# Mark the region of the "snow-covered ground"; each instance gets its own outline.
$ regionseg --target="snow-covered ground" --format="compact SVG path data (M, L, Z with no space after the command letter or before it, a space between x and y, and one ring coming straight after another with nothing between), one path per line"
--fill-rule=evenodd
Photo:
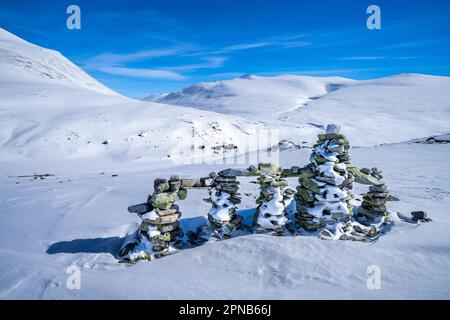
M103 174L99 169L86 173L86 167L75 160L69 161L66 169L60 168L48 172L57 175L43 180L15 176L32 172L20 165L1 168L0 178L0 253L0 298L27 298L40 299L81 298L90 299L107 298L182 299L197 298L212 299L253 298L294 299L298 298L413 299L450 298L450 279L447 274L450 261L450 217L447 210L450 205L450 166L448 159L450 144L424 144L410 143L351 149L355 164L361 167L375 165L384 170L386 180L392 192L401 201L388 203L389 209L407 214L412 210L425 210L434 221L417 226L396 220L390 231L376 242L370 244L342 241L330 242L307 236L279 237L253 234L181 251L174 255L147 263L132 265L119 264L114 257L128 230L134 229L139 219L126 211L127 206L144 201L151 192L153 179L177 173L184 177L201 176L225 166L195 166L131 169L126 165L110 168ZM209 208L201 199L207 197L207 190L190 190L186 200L179 202L183 214L182 225L191 228L202 223ZM249 178L244 178L241 191L252 195L245 196L239 212L247 217L255 207L256 188ZM281 164L285 166L306 164L309 153L307 149L285 151L281 153ZM66 286L66 268L74 264L81 268L81 290L69 290ZM371 264L381 267L381 290L369 290L366 285L367 269ZM367 187L356 185L355 195L363 192ZM296 179L289 179L292 185L296 186ZM37 163L33 168L40 170Z
M320 78L289 76L267 78L251 76L210 84L197 84L182 93L151 97L163 103L137 101L119 95L96 81L58 53L32 45L0 28L0 299L79 299L121 298L125 299L262 298L278 299L317 298L395 299L404 298L450 298L450 280L447 269L450 262L450 173L448 136L450 125L450 78L419 75L402 75L370 81L356 81L340 78ZM371 244L342 241L323 241L311 236L277 237L253 234L181 251L169 257L135 265L119 264L115 256L126 234L137 227L138 217L127 212L127 206L145 201L152 191L154 178L177 174L183 177L199 177L231 165L180 164L173 149L189 152L193 140L204 145L205 156L218 156L211 147L229 144L238 146L236 153L244 153L242 145L262 130L269 128L279 130L279 137L307 147L330 121L341 124L352 145L351 154L354 164L361 168L377 166L384 171L385 180L392 192L401 201L388 203L389 209L407 214L413 210L425 210L434 221L416 226L396 219L390 231ZM187 199L180 202L183 228L187 231L204 223L209 206L201 200L207 196L207 190L190 190ZM250 178L242 178L243 201L238 212L249 219L253 213L258 191ZM307 165L310 148L292 149L279 153L282 167ZM66 267L77 265L81 271L81 290L68 290ZM381 290L367 289L367 267L378 265L381 271ZM33 173L52 174L42 179L31 177ZM357 185L354 193L361 194L367 187ZM295 187L298 182L292 177L289 182Z

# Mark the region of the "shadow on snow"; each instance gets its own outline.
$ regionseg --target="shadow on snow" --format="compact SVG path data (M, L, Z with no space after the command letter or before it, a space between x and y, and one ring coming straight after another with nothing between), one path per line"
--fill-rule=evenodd
M109 237L107 238L80 239L76 239L69 241L62 241L51 244L46 251L47 254L52 254L67 253L71 254L80 253L110 253L114 258L118 259L118 253L126 237ZM192 232L196 233L199 229L207 224L207 220L206 216L195 216L197 217L185 218L180 218L180 226L185 234L185 239L188 232ZM255 208L250 209L242 209L237 211L237 214L243 216L243 226L250 228L252 225L255 212ZM180 248L181 249L187 249L190 247Z

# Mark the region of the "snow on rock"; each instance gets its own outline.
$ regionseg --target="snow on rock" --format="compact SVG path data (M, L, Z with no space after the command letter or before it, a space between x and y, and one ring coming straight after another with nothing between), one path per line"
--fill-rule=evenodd
M309 101L325 95L339 87L352 83L352 80L337 77L321 78L286 75L274 77L265 77L253 76L213 82L204 82L193 85L184 89L180 92L171 93L162 98L159 102L196 108L228 114L234 114L269 117L287 112L297 108Z
M289 220L285 215L285 210L292 200L292 197L286 204L283 202L284 198L281 192L281 188L271 188L271 190L273 195L272 199L262 204L259 208L259 214L256 221L259 226L265 229L272 230L278 229L283 227L287 224Z
M222 222L226 222L230 221L231 217L229 210L236 207L229 201L230 194L226 192L219 193L215 188L212 188L210 192L211 192L211 201L215 203L218 206L213 208L210 211L211 216L216 220Z
M273 231L277 234L284 234L286 224L290 222L290 220L286 216L288 209L294 197L295 191L293 188L289 187L287 179L281 178L282 168L270 163L259 163L258 168L261 175L257 179L260 186L260 195L256 202L258 205L256 209L256 213L254 229L258 232Z
M242 218L236 214L237 209L237 205L241 203L242 196L239 192L239 185L240 183L234 175L232 170L225 170L218 173L219 174L211 173L210 175L213 179L211 186L209 189L209 198L204 200L212 205L212 206L207 215L208 223L202 227L199 237L208 241L214 241L227 238L240 233L238 230L240 227L242 222Z

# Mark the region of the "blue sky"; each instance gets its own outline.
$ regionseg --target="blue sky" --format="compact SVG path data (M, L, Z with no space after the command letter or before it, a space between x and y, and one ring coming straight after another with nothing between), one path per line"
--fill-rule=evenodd
M398 0L369 1L361 0L332 1L322 0L311 1L217 0L77 1L14 0L0 2L0 26L32 43L58 50L97 79L120 93L137 98L142 98L151 93L176 91L196 82L226 79L249 73L260 75L297 74L320 76L334 75L359 79L367 79L401 73L420 73L450 76L450 1ZM76 3L81 9L81 30L67 30L66 25L66 7ZM366 28L367 6L375 4L381 8L381 30L370 30Z

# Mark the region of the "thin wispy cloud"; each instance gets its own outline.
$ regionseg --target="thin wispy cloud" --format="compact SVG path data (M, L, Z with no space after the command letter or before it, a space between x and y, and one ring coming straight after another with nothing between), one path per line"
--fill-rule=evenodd
M110 74L122 76L142 78L158 79L177 80L182 80L186 78L186 77L178 73L172 71L164 70L153 69L137 68L115 67L106 67L104 68L100 68L99 71Z
M286 75L309 76L331 76L347 74L363 72L372 71L376 69L372 68L350 68L344 69L327 69L305 70L280 70L276 71L258 72L254 74L261 76L271 76ZM235 74L243 75L245 73L240 73L236 72Z
M337 60L345 61L349 61L366 60L379 60L386 59L386 57L384 56L355 56L353 57L346 57L340 58Z
M84 60L83 64L87 66L110 65L118 65L124 63L142 61L157 58L177 55L185 51L187 49L182 47L176 48L160 48L120 54L108 52L102 53Z
M417 47L424 46L434 44L441 42L444 39L423 39L425 40L410 41L402 42L394 44L388 45L385 47L388 48L392 49L405 48ZM448 39L445 40L448 41Z
M289 48L293 48L304 47L308 46L313 45L313 42L309 41L287 41L282 43L281 42L281 47L288 49Z
M244 43L232 45L226 47L218 51L222 53L225 52L230 52L235 51L252 49L270 46L274 44L273 42L256 42L254 43Z
M346 74L353 73L370 71L375 70L372 68L350 68L346 69L339 69L319 70L312 70L296 71L290 72L290 74L301 75L329 75Z
M156 39L174 43L179 42L179 36L190 32L189 28L185 26L178 20L159 11L151 9L143 9L145 10L133 11L103 11L103 10L92 13L92 18L99 23L95 26L102 29L102 26L108 27L110 21L121 21L122 27L114 31L123 35L128 34L134 38L149 39Z
M88 58L81 61L82 66L90 70L96 70L105 73L126 76L156 78L178 80L187 78L180 73L185 72L190 72L201 69L215 69L223 67L225 62L230 57L220 56L216 55L231 54L237 51L256 49L267 47L294 48L311 45L311 42L298 39L305 37L302 33L301 35L283 35L269 38L264 41L233 44L221 48L217 50L208 50L196 44L188 43L172 47L160 48L156 48L134 52L124 53L105 52ZM142 62L165 57L176 57L181 58L194 57L198 56L201 62L171 66L156 66L151 69L130 67L130 63Z
M215 51L208 52L211 54L215 54L230 53L237 51L256 49L264 48L268 47L291 48L302 47L310 45L314 43L310 41L298 40L299 38L303 38L307 35L303 34L298 35L281 35L268 38L260 40L261 41L242 43L232 44L224 47Z
M176 80L185 79L186 77L178 72L188 71L192 71L200 69L221 68L228 57L202 57L200 63L189 64L174 66L158 66L150 69L144 68L137 68L127 66L131 63L141 62L164 57L174 57L189 51L193 48L181 47L177 48L165 48L146 50L137 52L120 54L110 53L103 53L86 59L80 62L82 66L90 70L94 70L110 74L125 76L168 79Z
M124 76L155 79L178 80L187 78L176 71L189 70L195 69L195 65L175 67L163 67L145 68L129 67L129 63L146 62L153 59L177 56L195 48L193 46L181 45L177 47L165 48L157 48L127 53L115 53L107 52L96 55L81 61L81 65L89 70L94 70L109 74ZM197 65L198 68L206 68L208 64L212 65L224 62L222 58L217 60L210 60L202 64Z
M305 70L281 70L275 71L255 72L254 75L261 76L273 76L286 75L309 76L331 76L362 72L371 71L376 70L373 68L349 68L345 69L327 69ZM210 74L210 78L232 78L241 77L249 73L239 72L226 72L224 73Z
M218 68L222 67L227 59L226 57L207 57L202 59L206 61L204 63L192 64L178 66L170 67L165 67L164 69L168 70L179 71L190 71L200 69Z

